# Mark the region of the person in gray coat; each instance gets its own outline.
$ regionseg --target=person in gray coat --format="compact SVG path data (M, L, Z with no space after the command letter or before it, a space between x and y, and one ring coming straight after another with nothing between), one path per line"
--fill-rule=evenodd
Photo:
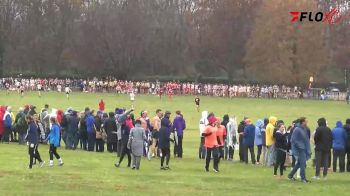
M143 146L144 142L147 138L146 139L145 131L141 126L141 122L140 120L136 120L135 123L135 128L133 128L131 129L127 147L131 150L132 158L132 169L137 169L139 171L141 158L143 154Z

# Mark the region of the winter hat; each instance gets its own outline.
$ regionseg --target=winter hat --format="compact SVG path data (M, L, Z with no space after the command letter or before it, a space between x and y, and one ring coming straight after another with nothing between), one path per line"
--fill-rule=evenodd
M209 123L210 124L214 124L217 120L215 116L212 116L208 119Z

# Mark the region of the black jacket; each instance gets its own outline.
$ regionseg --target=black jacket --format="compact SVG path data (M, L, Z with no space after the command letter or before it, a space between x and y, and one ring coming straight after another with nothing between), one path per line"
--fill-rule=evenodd
M326 124L325 120L321 119L320 118L318 122L319 126L316 130L314 137L315 145L315 151L318 151L329 152L332 147L332 133L331 129L326 126Z
M106 132L107 136L107 143L116 143L118 141L117 138L117 134L116 134L112 132L116 132L118 128L117 127L117 126L115 118L109 118L105 121L104 126L104 128Z
M346 149L347 152L350 152L350 124L346 124L345 126L344 124L344 129L345 129L348 136L347 138Z
M288 134L282 134L281 132L277 131L274 133L275 141L275 146L277 149L288 150L287 135Z

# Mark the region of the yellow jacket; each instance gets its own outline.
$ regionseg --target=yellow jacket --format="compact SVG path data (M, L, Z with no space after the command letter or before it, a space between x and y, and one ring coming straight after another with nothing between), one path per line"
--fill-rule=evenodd
M266 146L270 146L274 144L275 142L273 135L275 126L277 119L276 117L272 116L269 119L269 124L267 125L265 133L266 133Z
M10 115L12 121L12 125L16 124L15 123L15 116L13 112L11 112Z

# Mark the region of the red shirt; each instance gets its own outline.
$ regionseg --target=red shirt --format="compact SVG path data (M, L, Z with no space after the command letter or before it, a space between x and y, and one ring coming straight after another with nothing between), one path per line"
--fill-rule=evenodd
M101 100L99 104L99 107L100 111L104 111L105 107L105 104L103 100Z
M205 142L204 146L208 148L212 148L218 145L217 140L217 128L216 126L214 127L210 125L206 127L203 133L207 134L209 133L213 133L210 135L205 137Z
M217 130L217 135L219 138L221 144L218 146L224 146L224 136L226 136L226 128L222 125L220 125Z

